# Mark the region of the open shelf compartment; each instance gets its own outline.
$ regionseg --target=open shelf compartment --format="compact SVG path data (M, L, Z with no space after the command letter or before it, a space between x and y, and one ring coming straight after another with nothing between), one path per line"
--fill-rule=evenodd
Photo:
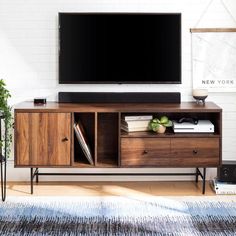
M91 154L94 165L91 165L88 160L82 149L81 145L75 133L74 127L73 123L74 152L74 156L72 164L77 167L94 167L96 162L95 153L95 113L74 113L74 124L79 122L82 127L83 131L84 129L83 135Z
M177 111L179 112L157 112L149 113L151 112L145 113L121 113L121 119L125 116L138 116L149 115L153 115L153 118L157 117L158 119L162 116L166 116L171 120L178 120L184 117L189 118L196 118L199 120L210 120L213 124L215 129L214 133L174 133L173 129L168 127L165 133L166 134L158 134L158 136L166 137L171 136L177 136L182 137L187 136L189 135L198 137L201 136L220 136L221 134L220 119L221 121L220 113L216 112L181 112ZM123 130L120 130L121 137L151 137L157 133L150 131L149 131L127 132Z
M98 113L97 116L97 167L118 167L119 159L119 141L118 143L119 137L119 113Z

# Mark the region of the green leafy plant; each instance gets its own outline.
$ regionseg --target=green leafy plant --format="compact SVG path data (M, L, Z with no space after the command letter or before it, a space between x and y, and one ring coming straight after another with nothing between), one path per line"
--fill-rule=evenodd
M4 135L2 132L2 138L0 141L0 148L5 147L6 149L6 153L7 157L9 157L11 149L12 137L12 129L13 125L12 118L11 108L8 104L8 100L11 96L9 91L7 90L5 82L4 83L3 79L0 79L0 112L1 116L4 116L5 126L6 130L6 134L4 131ZM7 146L4 146L4 141L6 138L6 142L5 145Z
M155 132L164 133L166 128L167 127L171 127L173 126L173 122L166 116L162 116L160 119L156 118L152 119L149 124L149 129Z

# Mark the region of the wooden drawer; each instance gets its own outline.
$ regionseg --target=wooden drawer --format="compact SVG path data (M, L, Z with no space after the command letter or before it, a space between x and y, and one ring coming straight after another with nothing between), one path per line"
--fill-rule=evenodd
M170 154L170 139L168 138L162 138L164 139L156 138L121 138L121 166L126 167L124 166L131 167L147 167L164 166L168 166L169 162Z
M220 163L220 142L219 138L175 138L171 139L171 156L172 160L171 163L175 166L187 167L191 167L218 166Z

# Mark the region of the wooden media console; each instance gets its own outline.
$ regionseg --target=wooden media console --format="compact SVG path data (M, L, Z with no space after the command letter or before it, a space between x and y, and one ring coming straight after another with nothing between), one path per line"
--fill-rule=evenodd
M208 102L204 105L198 104L194 102L183 102L179 104L144 103L140 104L136 103L121 104L117 103L108 103L104 104L98 103L83 104L75 103L65 103L49 102L44 105L35 105L31 102L25 102L15 106L15 167L27 167L31 169L31 191L33 194L33 181L35 176L37 182L40 175L96 175L96 173L85 172L81 173L43 173L39 172L39 168L50 168L61 167L66 168L109 168L126 168L191 167L196 168L196 172L192 173L117 173L109 173L105 172L99 175L117 174L120 175L170 175L174 174L183 175L191 174L196 176L196 182L201 175L203 182L203 194L205 191L205 176L207 167L217 167L221 165L222 155L222 109L212 102ZM172 120L177 120L183 117L197 117L198 119L209 120L214 124L214 133L174 133L172 129L168 128L164 134L157 134L153 132L137 132L127 133L121 129L121 117L124 115L144 115L147 114L157 116L166 115ZM90 146L94 165L89 164L75 135L73 125L78 119L83 124ZM203 173L198 169L203 167Z

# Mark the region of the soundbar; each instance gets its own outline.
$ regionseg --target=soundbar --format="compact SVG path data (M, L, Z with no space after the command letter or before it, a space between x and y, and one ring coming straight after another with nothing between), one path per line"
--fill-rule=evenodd
M159 92L155 93L129 92L59 92L58 95L58 99L59 103L177 103L181 103L181 94L178 92Z

